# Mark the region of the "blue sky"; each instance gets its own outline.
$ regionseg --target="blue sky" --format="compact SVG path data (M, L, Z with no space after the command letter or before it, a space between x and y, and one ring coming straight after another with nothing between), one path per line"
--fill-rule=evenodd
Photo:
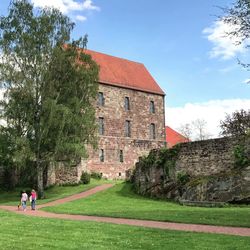
M216 15L224 14L217 6L230 6L234 0L183 0L177 1L155 0L91 0L31 0L35 6L53 5L69 16L77 23L73 35L76 38L87 33L89 37L88 48L94 50L116 56L125 58L143 63L148 69L166 94L166 123L177 129L182 123L188 123L197 118L206 119L211 134L216 135L218 130L214 127L218 127L218 121L223 118L225 112L231 112L236 109L245 108L250 108L250 85L242 82L250 78L249 73L237 64L237 58L247 61L247 52L242 48L234 48L218 33L224 29L223 25L216 23ZM6 14L10 0L1 0L0 7L0 14Z

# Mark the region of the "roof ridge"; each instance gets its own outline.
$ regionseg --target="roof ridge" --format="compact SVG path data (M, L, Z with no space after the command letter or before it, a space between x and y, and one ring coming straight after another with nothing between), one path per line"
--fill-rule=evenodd
M101 54L107 56L115 58L126 61L131 62L142 65L146 68L144 64L143 63L131 60L117 56L110 55L105 53L92 50L88 49L84 49L84 50L89 51L95 53Z

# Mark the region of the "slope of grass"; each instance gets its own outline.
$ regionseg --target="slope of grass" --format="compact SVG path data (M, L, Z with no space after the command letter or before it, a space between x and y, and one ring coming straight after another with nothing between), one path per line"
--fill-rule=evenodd
M81 249L146 249L158 250L163 249L187 250L189 249L196 250L215 249L222 250L227 249L242 250L249 249L250 241L250 237L246 237L187 232L150 229L139 227L134 227L123 225L115 225L103 223L70 221L35 217L29 217L0 210L0 216L1 220L0 227L0 249L5 250L16 249L14 250L31 249L58 249L62 250Z
M118 184L112 188L83 199L52 207L43 208L46 210L57 213L79 214L92 215L116 217L143 219L164 221L189 223L206 224L228 226L235 226L250 227L250 207L235 207L213 208L194 207L184 206L175 203L164 201L154 200L134 194L131 188L131 185L127 183L121 183L123 184Z
M109 183L112 181L101 180L91 179L91 180L90 184L84 185L83 184L74 186L53 186L45 190L45 199L39 200L38 199L37 204L41 204L46 203L51 201L69 196L78 193L85 191L102 184L105 183ZM19 202L20 198L20 191L23 190L22 188L17 188L13 191L5 192L0 190L0 205L17 205ZM30 188L29 188L23 189L29 191L31 189Z

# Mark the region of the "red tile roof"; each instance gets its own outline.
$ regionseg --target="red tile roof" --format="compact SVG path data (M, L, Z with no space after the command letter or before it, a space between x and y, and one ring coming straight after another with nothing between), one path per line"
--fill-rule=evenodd
M157 94L163 95L165 94L147 70L143 64L116 57L97 52L89 50L85 50L85 53L90 54L93 60L100 66L99 81L101 83L122 87L127 88L134 89Z
M189 142L190 140L179 133L171 128L167 126L166 127L166 138L167 146L168 148L172 147L177 144L180 143L185 142Z

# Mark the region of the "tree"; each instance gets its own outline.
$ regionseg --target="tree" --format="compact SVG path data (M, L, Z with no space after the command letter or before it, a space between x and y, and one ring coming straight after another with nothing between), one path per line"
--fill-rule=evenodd
M198 119L194 120L190 123L182 124L178 130L181 134L190 140L205 140L210 138L211 136L207 131L207 123L205 120L201 119Z
M0 62L0 81L6 90L5 99L0 103L3 107L3 117L7 123L6 128L13 131L8 135L15 138L15 147L13 161L18 165L24 165L31 161L37 169L37 184L39 196L43 196L44 189L43 182L43 172L51 162L64 160L68 162L77 161L86 155L85 144L95 144L95 111L93 104L96 97L98 86L98 74L99 68L89 55L84 53L87 41L87 36L76 41L70 41L70 35L74 25L70 20L56 9L36 9L26 0L15 0L11 2L8 16L0 18L0 48L2 55Z
M191 140L192 134L193 133L192 130L191 125L188 123L184 124L183 124L179 127L178 131L185 137L189 140Z
M231 31L227 33L227 37L228 36L232 38L237 37L237 41L235 45L240 45L238 44L246 43L246 47L249 48L250 28L250 1L248 0L236 0L232 8L222 8L225 15L219 18L224 22L232 27ZM240 64L244 67L248 69L250 65L249 63L243 63L239 61Z
M205 140L210 138L211 136L207 131L207 122L203 119L197 119L192 122L193 131L194 129L195 133L195 139L198 140Z
M247 111L242 109L240 111L236 111L231 114L226 114L226 116L224 120L220 121L221 133L221 135L226 136L237 136L246 135L250 130L250 110Z

